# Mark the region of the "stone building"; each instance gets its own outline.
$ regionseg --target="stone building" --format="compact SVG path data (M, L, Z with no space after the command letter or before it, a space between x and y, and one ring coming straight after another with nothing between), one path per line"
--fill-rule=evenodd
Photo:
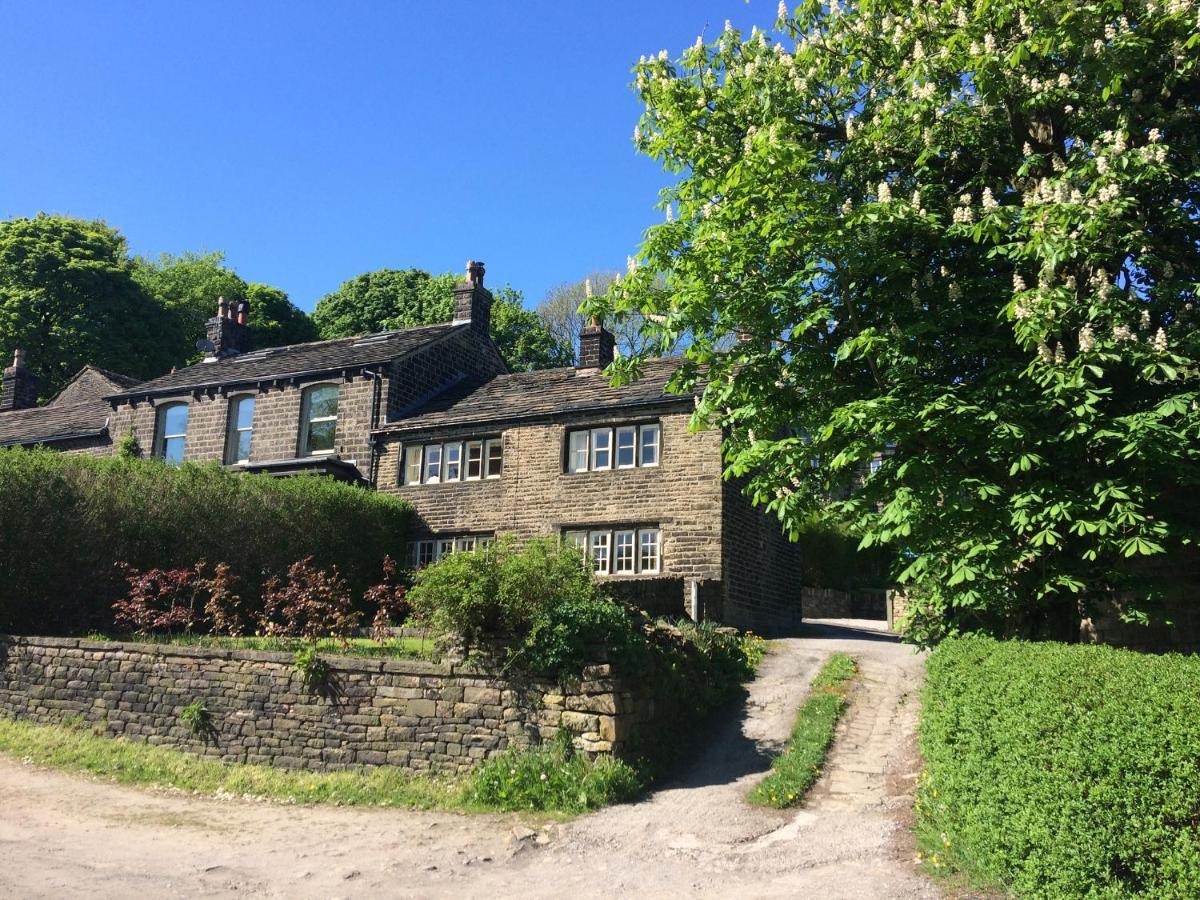
M577 367L528 373L510 373L488 334L492 296L483 285L484 265L471 262L466 280L455 286L454 321L424 327L261 350L250 348L247 304L220 305L208 328L204 361L141 384L100 372L113 381L100 402L89 394L89 419L73 438L66 422L51 446L108 454L114 442L132 434L144 453L171 461L219 461L242 469L282 474L317 472L404 496L417 513L408 553L414 567L494 539L504 532L520 538L555 535L582 547L611 589L660 614L684 614L765 630L791 627L800 621L798 552L773 521L752 507L733 483L722 479L721 433L688 430L694 399L667 390L678 360L651 361L638 383L614 389L601 372L613 359L613 336L596 321L582 330ZM68 417L48 412L50 407L0 413L0 443L50 443L39 429L10 416Z

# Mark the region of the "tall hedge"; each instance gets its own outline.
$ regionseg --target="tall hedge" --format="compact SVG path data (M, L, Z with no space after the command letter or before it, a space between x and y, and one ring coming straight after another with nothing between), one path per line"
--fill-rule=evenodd
M920 746L926 765L917 799L918 831L926 858L934 867L958 869L976 881L1028 898L1107 897L1200 898L1200 657L1172 655L1152 656L1106 647L999 641L975 636L943 641L928 661L920 728Z
M111 604L126 588L115 564L124 562L141 569L191 566L200 560L229 563L246 596L256 597L266 576L283 573L289 564L311 554L320 567L338 566L356 595L380 578L383 555L402 559L409 508L396 498L314 476L285 478L229 472L216 465L167 466L150 460L65 456L51 450L0 450L0 632L64 634L111 626Z

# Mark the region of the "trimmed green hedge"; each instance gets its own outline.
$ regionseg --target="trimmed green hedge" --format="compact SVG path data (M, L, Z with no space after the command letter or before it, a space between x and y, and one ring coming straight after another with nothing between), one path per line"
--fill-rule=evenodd
M944 641L929 659L920 728L920 746L926 765L917 798L918 833L923 853L934 868L963 871L972 881L1003 887L1022 897L1119 897L1192 898L1200 896L1200 657L1150 656L1113 648L1046 643L1004 642L973 636Z
M257 597L265 574L283 574L289 564L311 554L319 567L338 566L355 596L381 579L384 553L401 560L410 509L396 498L314 476L283 478L230 472L217 465L166 466L154 460L65 456L51 450L0 449L0 631L52 634L75 633L112 626L111 603L125 593L126 586L114 564L124 562L140 569L188 567L200 560L229 563L244 596Z

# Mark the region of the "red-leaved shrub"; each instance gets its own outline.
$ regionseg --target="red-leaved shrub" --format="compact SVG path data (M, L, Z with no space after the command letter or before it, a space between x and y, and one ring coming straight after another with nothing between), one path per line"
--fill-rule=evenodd
M406 620L410 611L410 606L406 598L407 586L399 581L399 567L390 556L385 554L383 564L384 581L370 587L364 593L364 599L367 603L376 605L376 612L372 624L372 637L378 641L383 641L390 637L390 628Z
M264 633L274 636L301 637L314 640L325 637L338 637L345 641L357 627L361 614L353 608L348 587L335 566L328 571L317 568L310 556L290 565L285 581L273 576L264 585L261 623Z
M179 628L189 632L195 623L196 586L197 569L151 569L144 572L120 563L120 568L130 587L128 596L113 603L114 621L118 627L143 636L153 633L170 633Z
M231 568L227 563L221 562L214 567L213 576L202 579L201 588L208 596L204 606L204 613L208 620L211 632L216 635L224 635L232 637L241 637L245 632L246 621L241 597L233 590L233 584L240 579L231 572ZM205 564L202 562L197 565L197 572L201 571Z

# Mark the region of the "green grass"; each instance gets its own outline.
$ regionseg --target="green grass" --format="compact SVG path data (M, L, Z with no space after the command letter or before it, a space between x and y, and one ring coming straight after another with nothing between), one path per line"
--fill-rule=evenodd
M290 653L311 643L302 639L275 637L222 637L207 635L120 635L92 633L86 636L89 640L126 642L175 646L205 647L286 652ZM367 658L410 658L431 659L437 656L434 643L430 638L396 637L381 642L370 638L351 638L344 642L335 638L320 639L313 643L317 652L331 656L343 656Z
M467 776L438 776L412 773L395 767L322 773L245 764L230 764L170 748L97 735L78 716L59 726L33 724L0 717L0 751L38 765L104 778L122 784L168 788L211 796L260 799L284 803L476 811L518 811L570 815L629 799L641 790L645 779L627 763L603 756L593 761L563 748L559 742L525 750L514 750L491 760Z
M812 681L810 694L798 710L787 749L772 762L772 771L749 793L751 803L778 808L786 808L800 803L819 775L838 720L844 709L849 688L857 670L853 657L835 652L825 663Z

